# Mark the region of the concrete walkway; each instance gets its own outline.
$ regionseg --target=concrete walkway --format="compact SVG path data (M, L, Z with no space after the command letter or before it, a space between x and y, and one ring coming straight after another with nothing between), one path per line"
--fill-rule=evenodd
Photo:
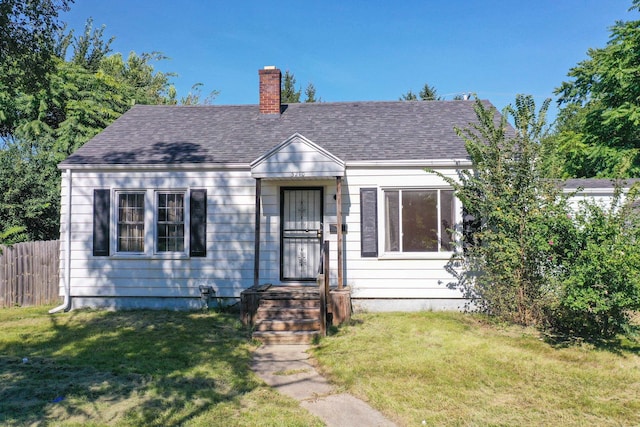
M324 421L328 427L353 427L396 426L379 412L361 400L349 394L336 392L335 388L328 383L326 379L319 375L310 361L310 356L307 352L309 345L263 345L256 350L253 355L252 370L269 385L281 393L296 399L301 402L301 406Z

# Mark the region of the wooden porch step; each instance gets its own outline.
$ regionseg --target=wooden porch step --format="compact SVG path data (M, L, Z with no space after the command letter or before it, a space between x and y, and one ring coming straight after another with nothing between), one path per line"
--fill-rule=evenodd
M319 319L320 313L320 308L298 308L276 307L269 308L259 307L254 318L257 322L265 320L294 320L315 319Z
M319 289L315 287L295 286L274 286L256 291L245 292L249 302L254 303L251 321L253 328L253 338L268 344L296 344L311 343L321 335L320 304L320 296Z
M284 291L270 290L265 292L261 292L260 295L261 300L284 300L296 300L319 299L319 290L308 289L310 290L298 290Z
M253 338L258 340L266 344L310 344L321 335L319 331L255 331L253 334Z
M320 320L316 318L317 319L307 319L285 320L263 320L257 323L255 327L255 331L292 331L290 332L299 331L312 331L319 332L321 328L321 324Z
M319 297L315 299L262 299L259 304L259 307L264 308L320 308L320 302Z

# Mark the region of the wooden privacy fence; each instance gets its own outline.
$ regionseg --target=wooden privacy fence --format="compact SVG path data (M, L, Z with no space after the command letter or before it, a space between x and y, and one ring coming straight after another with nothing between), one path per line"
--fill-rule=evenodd
M0 263L0 307L25 306L32 306L56 303L60 301L59 292L59 240L43 241L19 243L11 246L1 246Z

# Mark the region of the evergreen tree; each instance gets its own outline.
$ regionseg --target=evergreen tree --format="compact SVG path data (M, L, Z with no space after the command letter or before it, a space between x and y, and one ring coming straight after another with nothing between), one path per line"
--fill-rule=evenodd
M316 90L314 85L310 82L305 90L306 100L305 98L305 103L313 103L317 102L316 97Z
M287 70L285 73L282 83L281 90L281 103L285 104L292 103L299 103L300 101L301 90L295 88L296 80L294 74Z
M402 95L401 96L399 99L401 101L415 101L417 100L417 96L411 91L413 90L409 90L408 92Z
M442 98L437 95L437 91L435 87L431 86L426 82L423 87L419 93L418 96L410 90L399 98L399 100L404 101L417 101L419 96L420 101L442 100Z
M434 86L430 86L426 82L423 88L420 92L419 94L421 101L441 100L442 98L437 95L437 91Z

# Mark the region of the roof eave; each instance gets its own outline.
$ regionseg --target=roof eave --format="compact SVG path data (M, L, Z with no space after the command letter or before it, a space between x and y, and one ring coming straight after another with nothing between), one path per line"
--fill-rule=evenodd
M206 163L146 164L73 164L64 163L58 164L58 169L63 170L81 170L85 171L94 170L113 170L117 171L126 170L162 171L173 170L251 170L251 165L248 163ZM446 168L472 168L472 162L467 159L410 159L406 160L376 160L354 161L345 161L345 168L369 168L392 167L423 167Z
M409 159L407 160L378 160L356 161L346 161L346 167L350 168L388 167L423 167L446 168L468 168L472 167L472 162L468 159Z
M247 163L201 163L151 164L68 164L62 163L58 165L58 169L63 170L114 170L116 171L125 170L163 171L170 170L250 170L250 165Z

